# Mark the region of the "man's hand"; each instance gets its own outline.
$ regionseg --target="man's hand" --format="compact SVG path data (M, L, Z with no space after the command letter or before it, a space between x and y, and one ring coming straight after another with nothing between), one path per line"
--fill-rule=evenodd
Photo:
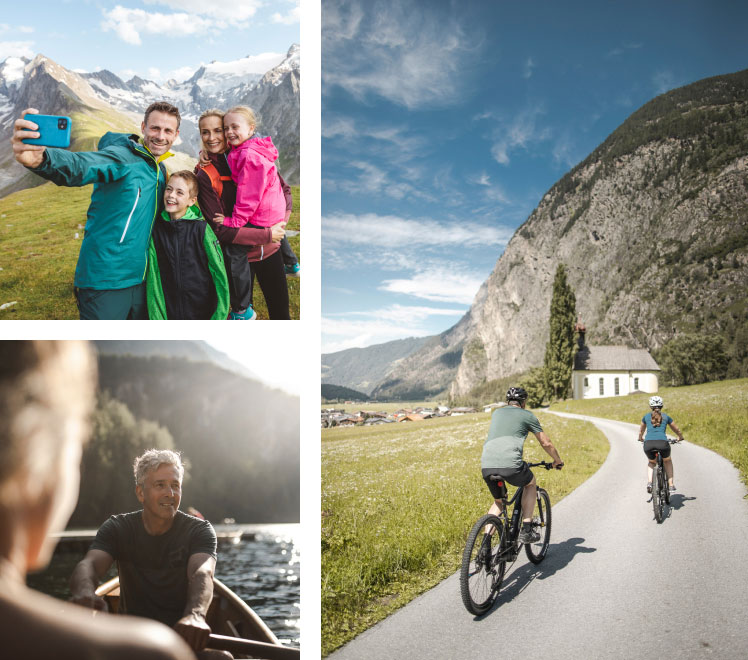
M561 469L561 468L564 464L565 463L559 459L561 458L557 459L554 459L552 463L552 467L555 469Z
M203 166L207 165L211 162L209 157L207 153L203 150L199 150L199 164Z
M286 224L285 221L276 224L271 227L271 236L272 242L280 242L285 235L285 226Z
M46 147L38 145L26 144L21 141L24 139L41 137L37 130L39 125L19 117L14 124L14 132L11 138L11 143L15 159L22 165L32 168L38 167L42 164ZM21 114L39 114L38 110L33 108L28 108ZM23 129L32 129L30 132Z
M175 631L184 638L191 648L195 651L201 651L207 644L211 630L203 617L195 614L190 614L181 618L174 626Z
M71 598L71 602L93 610L107 612L108 608L106 601L94 593L85 593Z
M225 216L224 216L220 214L216 214L213 219L213 221L217 224L221 225L225 222L224 221Z

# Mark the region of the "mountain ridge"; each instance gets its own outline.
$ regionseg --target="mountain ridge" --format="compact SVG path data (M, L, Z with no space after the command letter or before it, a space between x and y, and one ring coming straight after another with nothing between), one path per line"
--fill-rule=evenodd
M748 122L748 74L747 70L699 81L656 97L633 113L587 157L551 187L525 222L518 228L461 321L403 360L374 391L378 397L404 397L436 395L447 385L451 397L459 396L488 381L521 373L543 363L553 277L558 263L566 264L569 282L577 296L577 311L588 328L588 341L656 350L681 332L706 332L722 336L732 357L732 378L748 369L745 341L748 336L748 315L745 292L748 287Z
M180 135L172 150L178 156L166 162L170 169L192 168L201 146L197 125L198 116L211 107L226 109L233 105L250 105L258 116L257 134L270 134L279 152L278 169L290 185L299 184L299 105L300 49L294 43L284 56L279 55L267 60L273 66L264 72L249 73L241 62L251 57L231 63L214 63L199 68L187 82L162 85L135 76L126 82L107 69L87 74L71 71L40 53L32 59L10 57L0 62L0 140L10 140L14 122L25 108L34 107L44 114L64 114L72 117L71 150L93 150L101 135L108 131L140 133L143 111L153 100L167 100L178 107L182 116ZM16 162L11 149L0 152L0 197L43 182Z

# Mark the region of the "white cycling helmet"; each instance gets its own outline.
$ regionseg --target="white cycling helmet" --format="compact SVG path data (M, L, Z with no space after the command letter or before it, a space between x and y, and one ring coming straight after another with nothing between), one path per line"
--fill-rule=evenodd
M649 406L652 408L658 407L661 408L663 407L663 399L658 396L654 396L649 399Z

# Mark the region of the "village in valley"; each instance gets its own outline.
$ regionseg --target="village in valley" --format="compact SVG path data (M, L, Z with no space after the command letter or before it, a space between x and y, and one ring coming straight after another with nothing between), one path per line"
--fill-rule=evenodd
M431 408L417 407L413 409L401 408L394 412L360 410L349 414L343 409L323 408L321 412L321 428L332 428L358 426L370 426L400 422L415 422L439 417L456 416L479 413L479 409L472 407L450 407L439 405ZM493 403L482 408L482 412L490 412L495 408L506 404ZM354 401L346 401L345 405L354 405Z

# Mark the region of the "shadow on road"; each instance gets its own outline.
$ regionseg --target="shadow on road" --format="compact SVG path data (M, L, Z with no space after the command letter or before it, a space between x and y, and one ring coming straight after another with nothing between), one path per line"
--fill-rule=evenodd
M670 495L670 507L674 509L679 509L683 507L687 501L691 501L697 499L696 497L687 497L681 494L676 493Z
M559 570L567 566L577 554L585 554L595 552L596 548L586 547L581 544L586 540L575 536L560 543L551 543L546 557L538 566L529 562L525 563L505 577L500 593L491 610L483 615L474 617L477 622L490 615L503 604L512 600L517 596L535 579L547 579L553 575ZM520 556L526 556L523 549Z

